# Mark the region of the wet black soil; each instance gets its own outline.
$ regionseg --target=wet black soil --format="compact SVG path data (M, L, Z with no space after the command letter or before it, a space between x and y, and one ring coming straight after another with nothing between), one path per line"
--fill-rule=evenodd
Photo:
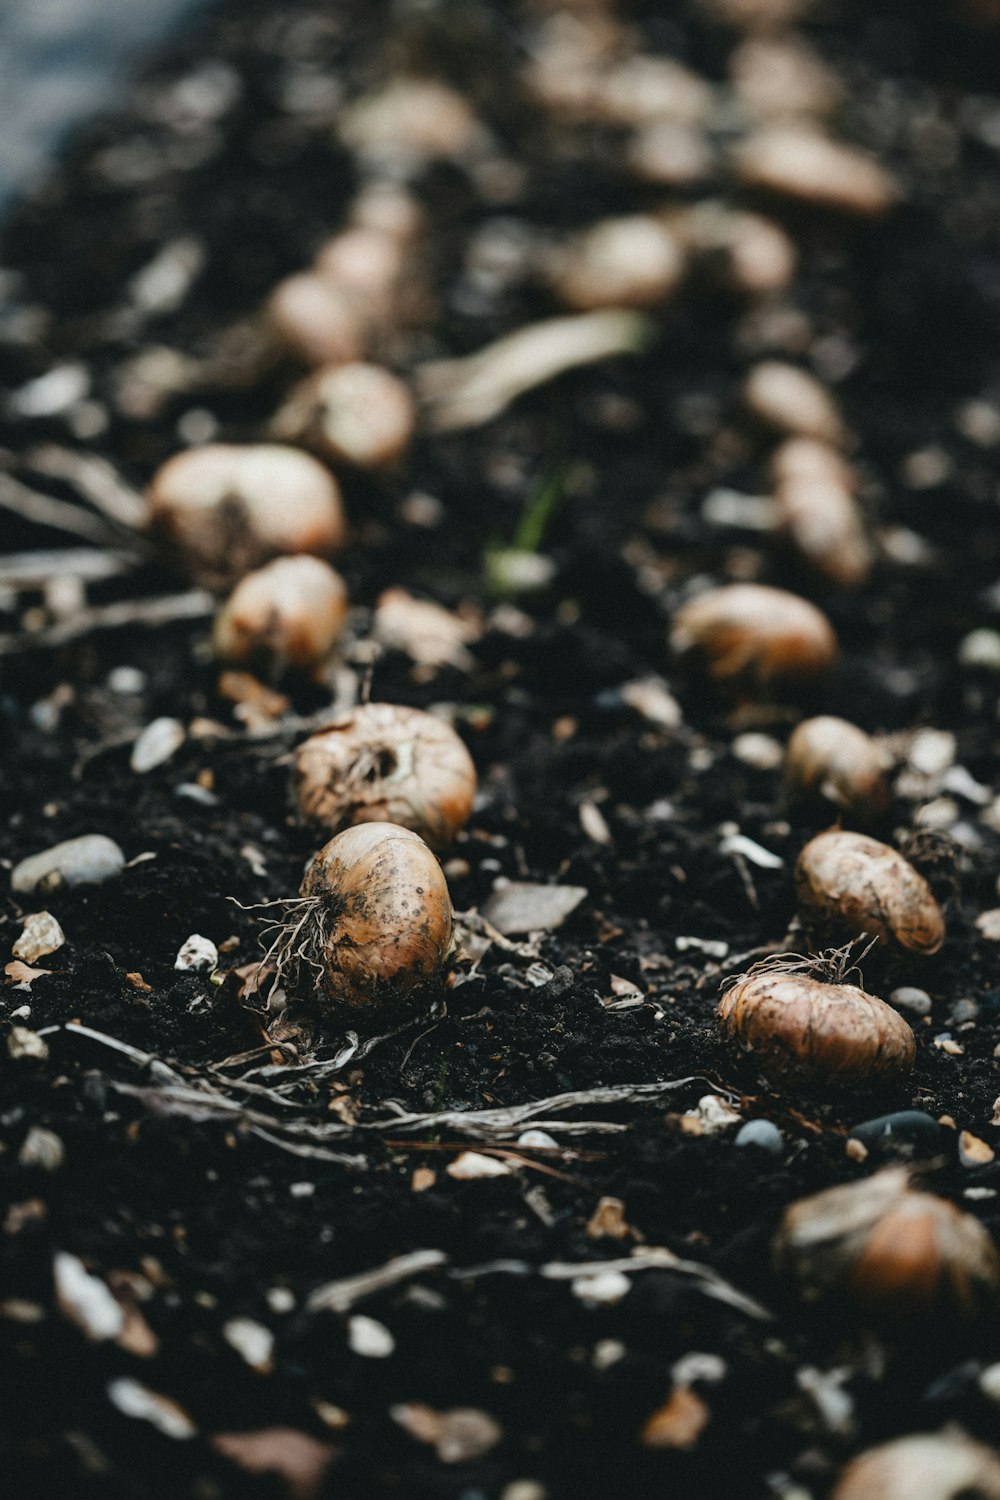
M996 1329L936 1325L874 1341L842 1307L814 1312L770 1270L769 1243L782 1210L804 1194L872 1172L844 1151L849 1127L891 1109L947 1116L942 1154L920 1164L921 1179L1000 1233L1000 1166L959 1164L958 1130L992 1141L1000 976L974 918L997 903L1000 843L987 808L955 783L958 892L947 883L948 940L933 961L867 972L871 986L921 985L934 1000L907 1084L830 1099L770 1090L716 1038L718 985L749 953L795 945L792 864L817 823L784 808L778 769L756 769L731 748L746 729L782 740L804 707L842 714L875 733L931 726L955 735L955 762L988 789L996 783L998 677L957 663L967 633L997 625L997 449L969 437L962 403L1000 397L1000 174L987 34L929 7L842 4L808 32L849 82L845 134L881 151L908 189L898 215L872 227L791 215L804 263L792 298L839 372L836 392L857 434L870 527L887 542L871 582L857 594L831 589L759 533L714 527L700 508L713 486L759 492L765 449L740 422L736 389L751 352L779 352L737 303L697 287L663 313L658 344L641 358L570 374L475 433L418 442L404 477L345 481L353 542L340 565L362 611L390 584L483 613L471 669L418 670L401 652L381 657L370 685L376 699L449 708L475 759L483 789L470 825L446 857L456 910L478 908L501 876L585 886L587 900L528 954L492 947L427 1019L281 1102L226 1087L217 1103L181 1099L174 1083L218 1080L212 1067L261 1046L260 1017L227 981L174 970L177 948L194 932L217 943L225 972L258 956L256 903L294 894L312 843L289 811L286 755L303 731L291 722L248 735L218 692L205 621L95 632L55 650L25 644L46 619L42 595L3 595L4 863L84 832L110 834L131 862L118 880L38 899L2 897L6 956L24 913L45 904L67 934L46 975L0 998L4 1018L43 1035L48 1055L0 1064L2 1471L11 1497L328 1496L532 1500L627 1495L825 1495L846 1457L879 1440L956 1419L988 1439L997 1420L975 1377L996 1355ZM558 140L510 85L522 42L514 13L464 3L403 22L386 5L230 2L151 65L117 115L94 125L4 234L3 383L10 393L55 366L81 364L90 381L83 412L0 418L5 461L28 482L41 441L104 453L135 486L194 432L257 437L293 373L275 368L247 390L212 383L129 412L117 398L126 362L155 345L212 360L222 335L337 227L357 179L324 111L292 112L288 81L311 69L354 90L405 49L421 48L466 85L522 175L496 202L461 167L434 167L419 183L434 229L442 318L419 352L461 352L554 307L531 286L478 297L457 271L471 235L502 215L540 226L584 222L643 200L617 171L611 140ZM669 662L665 623L695 577L753 577L803 591L829 613L843 646L835 677L808 702L733 711ZM390 1102L427 1116L521 1104L576 1090L674 1082L650 1100L582 1103L567 1116L589 1122L545 1151L433 1123L398 1133L374 1128ZM567 492L542 544L556 567L547 590L509 602L490 593L487 556L555 475ZM53 1300L55 1253L70 1253L139 1307L148 1337L90 1340ZM327 1480L304 1489L234 1464L214 1437L288 1427L329 1447ZM753 1304L711 1297L698 1277L660 1265L634 1272L620 1301L594 1306L551 1265L619 1258L655 1246L714 1270ZM179 308L135 323L121 317L129 279L178 236L197 237L205 264ZM503 1434L482 1456L448 1464L397 1420L404 1403L488 1412ZM640 1438L689 1353L719 1357L695 1387L709 1420L690 1447L656 1449ZM732 37L680 5L665 15L635 12L648 43L721 78ZM315 1288L417 1250L442 1251L442 1263L337 1312L309 1309ZM783 1154L771 1157L682 1117L712 1092L783 1130ZM190 727L177 755L145 776L129 770L129 747L142 725L165 713ZM91 605L181 591L189 585L158 562L87 588ZM659 728L627 704L624 683L663 674L685 711L680 728ZM123 1377L183 1408L182 1436L120 1409ZM461 1182L445 1171L466 1145L515 1152L510 1176ZM223 1330L239 1317L264 1326L275 1340L266 1371L250 1369ZM5 552L65 544L57 532L4 513ZM851 1401L838 1421L812 1397L803 1371L833 1372ZM20 1160L29 1130L57 1135L64 1158L51 1172ZM761 867L720 848L728 823L784 862ZM625 1239L586 1233L602 1196L623 1200ZM177 102L180 82L210 70L217 112ZM390 1330L387 1358L356 1352L359 1313ZM880 831L891 840L912 829L921 801L897 796ZM438 525L413 525L413 491L441 500ZM324 701L314 686L289 684L300 716ZM599 807L609 841L587 833L585 804ZM304 1125L353 1127L318 1147ZM37 480L46 492L82 505L73 484ZM344 1038L332 1021L326 1059Z

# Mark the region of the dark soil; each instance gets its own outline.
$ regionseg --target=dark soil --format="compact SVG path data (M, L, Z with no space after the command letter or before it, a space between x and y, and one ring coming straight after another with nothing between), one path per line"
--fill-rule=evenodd
M887 1437L960 1421L988 1439L997 1419L975 1376L996 1357L996 1328L941 1325L874 1338L842 1309L812 1311L770 1269L769 1243L784 1208L807 1193L872 1172L844 1152L847 1129L888 1109L950 1117L943 1154L919 1166L922 1180L1000 1233L1000 1165L961 1166L957 1130L992 1140L1000 975L973 919L997 903L1000 840L980 807L957 790L959 891L949 894L946 947L924 965L865 971L872 988L916 983L933 996L912 1080L890 1091L821 1099L768 1089L720 1044L713 1019L721 980L748 951L798 945L791 870L816 821L787 813L777 770L756 770L732 753L733 734L751 728L782 738L803 706L843 714L874 733L933 726L956 736L956 762L987 787L996 783L998 677L956 664L963 636L998 621L998 451L964 437L955 413L971 398L1000 399L1000 191L991 35L959 23L945 7L842 2L808 33L846 77L850 101L841 132L879 150L908 188L900 213L872 228L792 215L804 262L793 299L843 373L836 390L858 438L868 516L891 546L862 593L832 590L755 532L721 531L702 517L704 493L719 484L758 493L763 453L739 418L736 389L753 347L744 308L698 288L669 307L648 355L566 376L472 434L419 442L402 479L346 482L354 538L341 566L359 607L398 584L452 606L476 600L487 619L471 671L419 672L402 653L380 658L371 687L378 700L449 705L479 767L482 791L470 827L447 857L457 911L482 904L499 876L586 886L588 898L530 957L493 947L431 1017L281 1105L227 1093L275 1117L269 1143L238 1113L173 1104L156 1065L65 1027L75 1021L203 1081L212 1065L261 1045L260 1019L236 991L172 967L190 933L224 944L224 969L250 964L259 950L254 903L295 894L311 842L289 813L286 754L302 730L247 735L217 692L204 622L92 633L59 649L27 649L24 632L45 623L42 596L5 594L3 678L4 864L83 832L110 834L133 862L116 882L2 904L7 955L23 913L47 905L68 937L30 989L5 989L1 1014L46 1035L48 1058L0 1064L2 1491L12 1497L295 1496L276 1475L253 1476L214 1449L213 1436L288 1427L332 1446L328 1496L529 1500L640 1495L825 1495L846 1457ZM583 223L641 200L602 138L553 143L541 118L507 85L522 45L514 11L462 1L399 19L388 5L228 0L138 79L120 113L94 125L6 227L2 381L10 392L57 365L80 362L91 379L87 412L0 419L5 459L30 483L30 450L44 440L101 452L136 486L200 424L234 440L257 437L293 373L276 369L249 390L214 384L129 414L116 399L126 362L154 344L210 360L227 330L337 227L356 181L351 161L330 143L330 114L288 111L287 80L308 66L359 89L396 50L421 49L464 83L525 176L509 201L489 203L461 168L433 168L419 185L434 222L443 317L421 353L464 351L553 307L535 288L477 297L457 272L471 234L501 214L537 225ZM828 611L843 644L836 676L810 704L734 711L671 666L665 622L695 576L754 577L801 590ZM396 1135L368 1128L390 1101L427 1114L519 1104L577 1089L670 1082L678 1087L647 1102L584 1105L570 1115L627 1128L557 1137L561 1150L523 1149L508 1178L457 1182L444 1169L470 1141L447 1126ZM156 1350L88 1339L54 1304L51 1263L60 1250L135 1296ZM644 1269L615 1305L591 1306L542 1266L621 1258L638 1242L705 1265L769 1311L767 1320L713 1297L682 1270ZM539 487L562 474L568 495L543 542L557 569L548 591L507 604L489 595L485 550L510 538ZM389 1358L354 1353L346 1314L308 1309L315 1288L421 1248L443 1251L444 1264L356 1304L392 1332ZM206 265L179 309L122 331L127 281L168 242L187 234L203 243ZM485 1457L444 1464L390 1414L401 1403L480 1408L504 1429ZM694 1384L711 1418L691 1448L658 1450L639 1441L645 1421L669 1397L680 1357L716 1354L718 1379ZM732 39L687 8L633 7L648 43L721 78ZM680 1117L715 1090L784 1131L783 1156L733 1147L733 1129L698 1135ZM124 1376L179 1404L196 1433L181 1440L119 1410L108 1389ZM175 758L143 777L128 769L130 741L160 713L194 726ZM232 101L210 121L183 114L175 88L206 62L231 70ZM659 730L624 702L623 683L664 673L685 710L681 729ZM188 584L159 564L87 588L90 604L178 592ZM355 1164L292 1152L288 1121L357 1124L329 1147ZM222 1331L236 1317L266 1326L275 1340L268 1372L251 1370ZM726 822L785 861L780 869L741 865L719 848ZM850 1406L839 1424L810 1396L801 1371L835 1372ZM52 1173L18 1160L30 1128L55 1131L66 1157ZM585 1229L602 1195L622 1199L630 1238L593 1238ZM4 513L5 551L65 544L64 536ZM414 526L402 501L416 490L443 502L440 525ZM881 833L891 839L911 828L920 803L896 797ZM940 477L918 489L907 457L934 448ZM582 802L599 805L611 842L594 842L579 820ZM323 702L313 685L290 685L300 715ZM627 1009L614 976L635 983L645 1000ZM76 503L75 487L38 479L37 487ZM129 693L109 673L138 668Z

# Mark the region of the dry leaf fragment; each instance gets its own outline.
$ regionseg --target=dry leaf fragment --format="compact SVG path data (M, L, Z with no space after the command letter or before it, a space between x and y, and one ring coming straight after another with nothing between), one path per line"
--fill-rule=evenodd
M420 1403L405 1403L390 1408L390 1416L415 1440L433 1446L440 1461L447 1464L464 1463L483 1456L498 1444L503 1436L503 1429L489 1414L475 1408L455 1408L442 1412Z
M704 1401L687 1387L678 1386L663 1405L653 1412L642 1427L640 1438L645 1447L689 1450L695 1446L711 1415L710 1410Z
M4 965L4 972L7 978L5 983L19 987L29 988L34 981L53 972L44 969L34 968L19 960L14 960Z
M548 885L530 882L509 881L503 885L497 884L481 909L483 917L504 936L544 930L549 931L559 928L588 895L587 889L579 886Z
M623 1239L633 1233L625 1217L625 1206L623 1200L613 1197L601 1197L586 1227L586 1235L592 1239L608 1238Z
M290 1500L312 1500L320 1494L326 1474L336 1455L336 1448L295 1429L278 1426L251 1432L217 1434L211 1440L212 1446L221 1454L249 1474L275 1474L282 1480Z
M90 1274L78 1258L66 1252L57 1252L53 1261L53 1273L56 1303L63 1316L78 1326L89 1339L98 1342L118 1337L123 1330L125 1319L123 1310L103 1280Z
M479 638L480 631L477 625L431 601L419 600L400 587L384 591L377 602L373 623L374 636L382 646L404 652L420 665L435 666L449 665L467 671L473 663L467 645Z

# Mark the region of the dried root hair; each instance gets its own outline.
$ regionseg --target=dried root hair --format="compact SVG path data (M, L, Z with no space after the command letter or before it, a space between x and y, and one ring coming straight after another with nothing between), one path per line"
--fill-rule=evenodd
M823 950L815 954L807 955L790 952L770 955L760 960L741 973L728 976L720 987L722 994L751 978L763 975L776 976L798 974L829 984L841 984L856 983L863 988L862 964L879 940L863 934L844 945Z

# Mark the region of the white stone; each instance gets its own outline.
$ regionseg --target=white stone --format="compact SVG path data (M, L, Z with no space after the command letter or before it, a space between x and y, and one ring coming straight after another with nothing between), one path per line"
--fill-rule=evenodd
M384 1325L371 1317L359 1314L351 1317L348 1321L348 1344L353 1352L362 1357L382 1359L392 1356L396 1346L394 1337Z
M274 1345L274 1337L270 1330L250 1318L238 1317L227 1321L223 1328L223 1335L230 1345L250 1367L262 1373L270 1370Z
M98 1342L116 1338L123 1330L125 1323L125 1312L104 1282L89 1273L77 1257L66 1252L57 1252L54 1257L53 1268L56 1302L63 1315L78 1326L92 1340Z
M138 774L144 774L164 763L172 757L184 742L186 735L184 727L176 718L160 717L155 719L143 729L134 743L129 761L132 771Z
M65 942L65 936L57 920L47 911L30 914L24 918L22 933L13 945L12 950L14 957L31 964L39 958L57 951Z
M99 884L120 874L125 866L125 855L114 841L102 834L89 834L60 843L23 860L14 868L11 878L12 889L19 894L54 891L64 886L69 887L86 884Z

